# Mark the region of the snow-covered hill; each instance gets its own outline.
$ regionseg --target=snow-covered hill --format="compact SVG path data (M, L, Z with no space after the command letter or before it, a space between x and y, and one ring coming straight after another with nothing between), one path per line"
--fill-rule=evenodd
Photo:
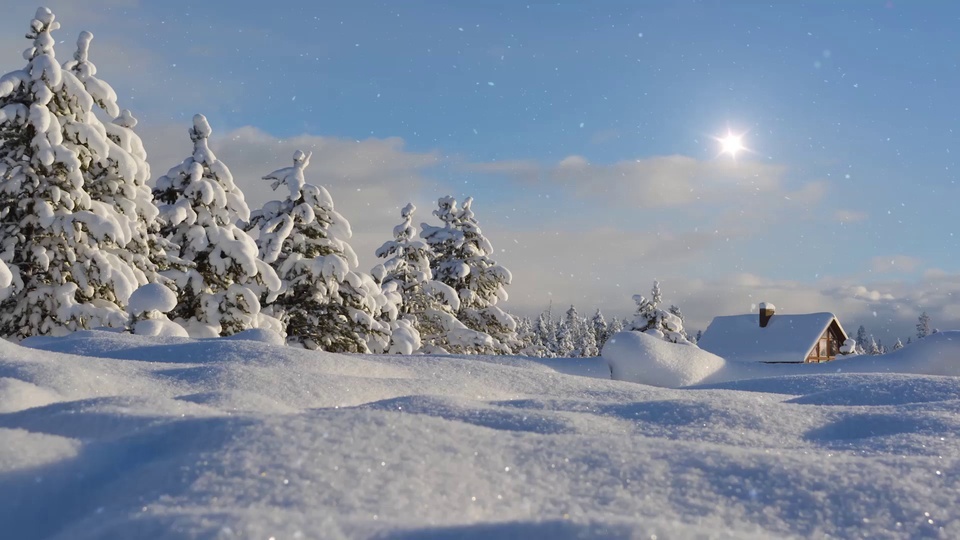
M204 341L81 331L65 338L31 338L22 346L0 341L0 530L5 538L599 538L956 538L960 536L960 378L899 373L763 373L767 378L716 382L710 388L666 389L612 380L603 360L538 360L510 357L345 356L276 346L262 332Z

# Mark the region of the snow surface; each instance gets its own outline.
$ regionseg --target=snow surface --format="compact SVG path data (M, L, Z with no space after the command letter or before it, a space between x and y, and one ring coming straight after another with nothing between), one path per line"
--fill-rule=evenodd
M958 333L938 334L886 357L841 361L875 373L835 373L840 363L804 366L751 366L762 379L726 380L695 389L667 389L611 380L603 359L536 360L518 357L347 356L272 345L264 332L229 339L193 340L92 331L24 340L23 346L0 341L0 530L8 538L662 538L960 538L960 378L907 374L908 369L958 375ZM730 375L728 362L704 380Z

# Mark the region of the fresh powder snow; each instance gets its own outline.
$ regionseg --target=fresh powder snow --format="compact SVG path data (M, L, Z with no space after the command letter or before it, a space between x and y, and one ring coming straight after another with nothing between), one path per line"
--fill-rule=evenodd
M960 335L947 331L875 360L859 358L820 365L765 366L750 378L720 377L730 365L706 354L688 359L705 367L680 382L717 379L712 385L677 390L611 380L605 360L474 356L344 355L279 346L280 337L260 329L225 338L198 340L94 331L0 343L0 528L8 538L712 538L956 538L960 533L960 378L928 375L960 375ZM620 333L614 340L637 335L637 350L697 350L638 333Z

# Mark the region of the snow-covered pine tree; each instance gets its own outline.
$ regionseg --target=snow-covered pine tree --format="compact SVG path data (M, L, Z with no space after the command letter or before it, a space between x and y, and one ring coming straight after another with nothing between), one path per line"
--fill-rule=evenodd
M918 339L922 339L927 336L931 333L930 328L930 318L924 310L918 318L918 322L916 326L917 330L917 335Z
M896 351L901 349L905 346L904 345L901 340L899 337L893 347L893 351Z
M855 339L856 343L855 352L858 355L863 355L867 353L868 344L868 340L869 336L864 326L860 325L857 331Z
M870 335L867 340L866 350L867 354L872 355L877 355L881 354L880 349L876 341L872 335Z
M227 336L249 328L265 327L279 331L276 321L261 314L261 297L268 298L279 290L280 282L274 270L259 258L255 241L236 225L236 221L250 219L249 209L227 166L217 158L207 145L211 129L205 117L199 114L194 117L189 133L194 146L193 154L158 180L153 192L162 223L160 233L166 240L179 247L177 257L194 263L192 268L167 270L166 275L175 281L178 291L178 304L169 314L170 318L183 325L192 337Z
M510 272L490 258L493 248L488 239L484 237L472 210L472 198L468 197L459 210L454 197L439 198L438 209L433 212L444 224L439 227L421 223L421 236L433 250L435 257L431 264L435 279L453 288L459 294L460 306L456 317L469 328L492 336L494 343L493 347L486 349L479 348L473 352L509 354L519 343L516 336L516 323L512 317L497 306L498 301L508 299L505 287L512 279Z
M608 340L614 335L624 330L627 326L627 321L619 317L614 317L610 322L608 329L607 338L604 343Z
M261 210L253 213L245 226L248 230L259 229L258 245L263 260L273 266L283 284L282 291L274 302L275 313L284 322L288 340L310 349L320 349L332 352L384 352L389 346L390 324L381 319L396 320L396 307L370 275L357 271L358 259L347 241L352 235L349 222L335 210L332 198L325 188L305 183L304 170L309 164L310 154L298 151L293 155L293 165L273 172L263 177L275 189L282 185L289 189L287 199L268 202Z
M659 307L662 299L658 280L654 282L651 292L651 299L647 299L641 295L634 295L633 299L637 304L637 312L632 323L628 326L628 330L646 333L674 343L685 344L692 344L685 336L681 319L672 313Z
M582 337L578 346L581 357L595 357L599 356L599 348L595 336L593 326L589 320L582 318L578 321L581 328L579 333Z
M560 321L557 333L557 356L565 358L576 357L580 357L579 344L580 346L579 323L579 316L574 306L572 304L567 311L564 318Z
M103 125L96 117L93 98L73 72L61 68L55 57L53 31L60 27L48 8L39 8L26 36L34 42L23 54L28 66L0 77L0 222L1 259L10 265L14 278L11 294L0 306L0 335L20 338L38 334L58 333L102 325L124 326L126 322L125 303L143 279L136 269L116 255L129 241L130 231L113 207L91 198L85 176L90 169L107 166L112 148ZM117 162L130 162L118 152Z
M455 290L443 283L434 280L430 262L433 254L429 245L416 238L417 232L411 221L417 207L408 203L401 211L403 222L394 228L394 239L386 242L376 252L376 257L388 259L373 269L374 278L387 288L393 284L400 294L402 301L399 308L399 315L411 321L420 336L422 350L431 354L469 352L474 342L487 343L490 337L468 330L456 317L456 311L459 307L459 298Z
M550 348L551 341L555 341L555 334L552 333L549 311L544 311L538 317L533 326L534 343L537 353L535 356L542 357L551 357L555 356L554 351Z
M533 357L543 357L543 348L539 346L537 337L534 330L534 322L527 317L515 317L517 324L517 334L520 345L518 352L523 355Z
M691 342L690 337L687 333L685 329L683 329L684 317L679 307L675 305L671 305L668 311L679 319L681 327L680 333L682 334L683 338Z
M598 348L602 348L602 346L605 342L608 336L608 324L599 307L591 318L590 323L594 337L594 340Z
M116 251L116 255L128 263L137 273L140 285L164 280L159 273L175 266L184 269L183 262L172 258L177 248L159 236L158 210L153 201L153 195L147 183L150 179L150 170L145 149L141 140L134 130L137 121L130 111L119 107L116 93L110 85L96 76L97 68L89 58L89 48L94 34L85 31L80 34L73 59L63 64L63 68L74 74L102 110L114 120L104 125L109 147L108 157L92 164L84 171L86 189L92 199L108 205L115 210L129 240L123 248Z

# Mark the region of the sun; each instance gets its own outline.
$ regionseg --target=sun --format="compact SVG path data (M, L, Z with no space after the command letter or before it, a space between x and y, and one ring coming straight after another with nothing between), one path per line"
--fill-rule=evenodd
M728 134L724 137L717 139L721 146L721 154L728 154L732 157L736 157L737 153L746 149L743 143L743 135L738 135L728 132Z

